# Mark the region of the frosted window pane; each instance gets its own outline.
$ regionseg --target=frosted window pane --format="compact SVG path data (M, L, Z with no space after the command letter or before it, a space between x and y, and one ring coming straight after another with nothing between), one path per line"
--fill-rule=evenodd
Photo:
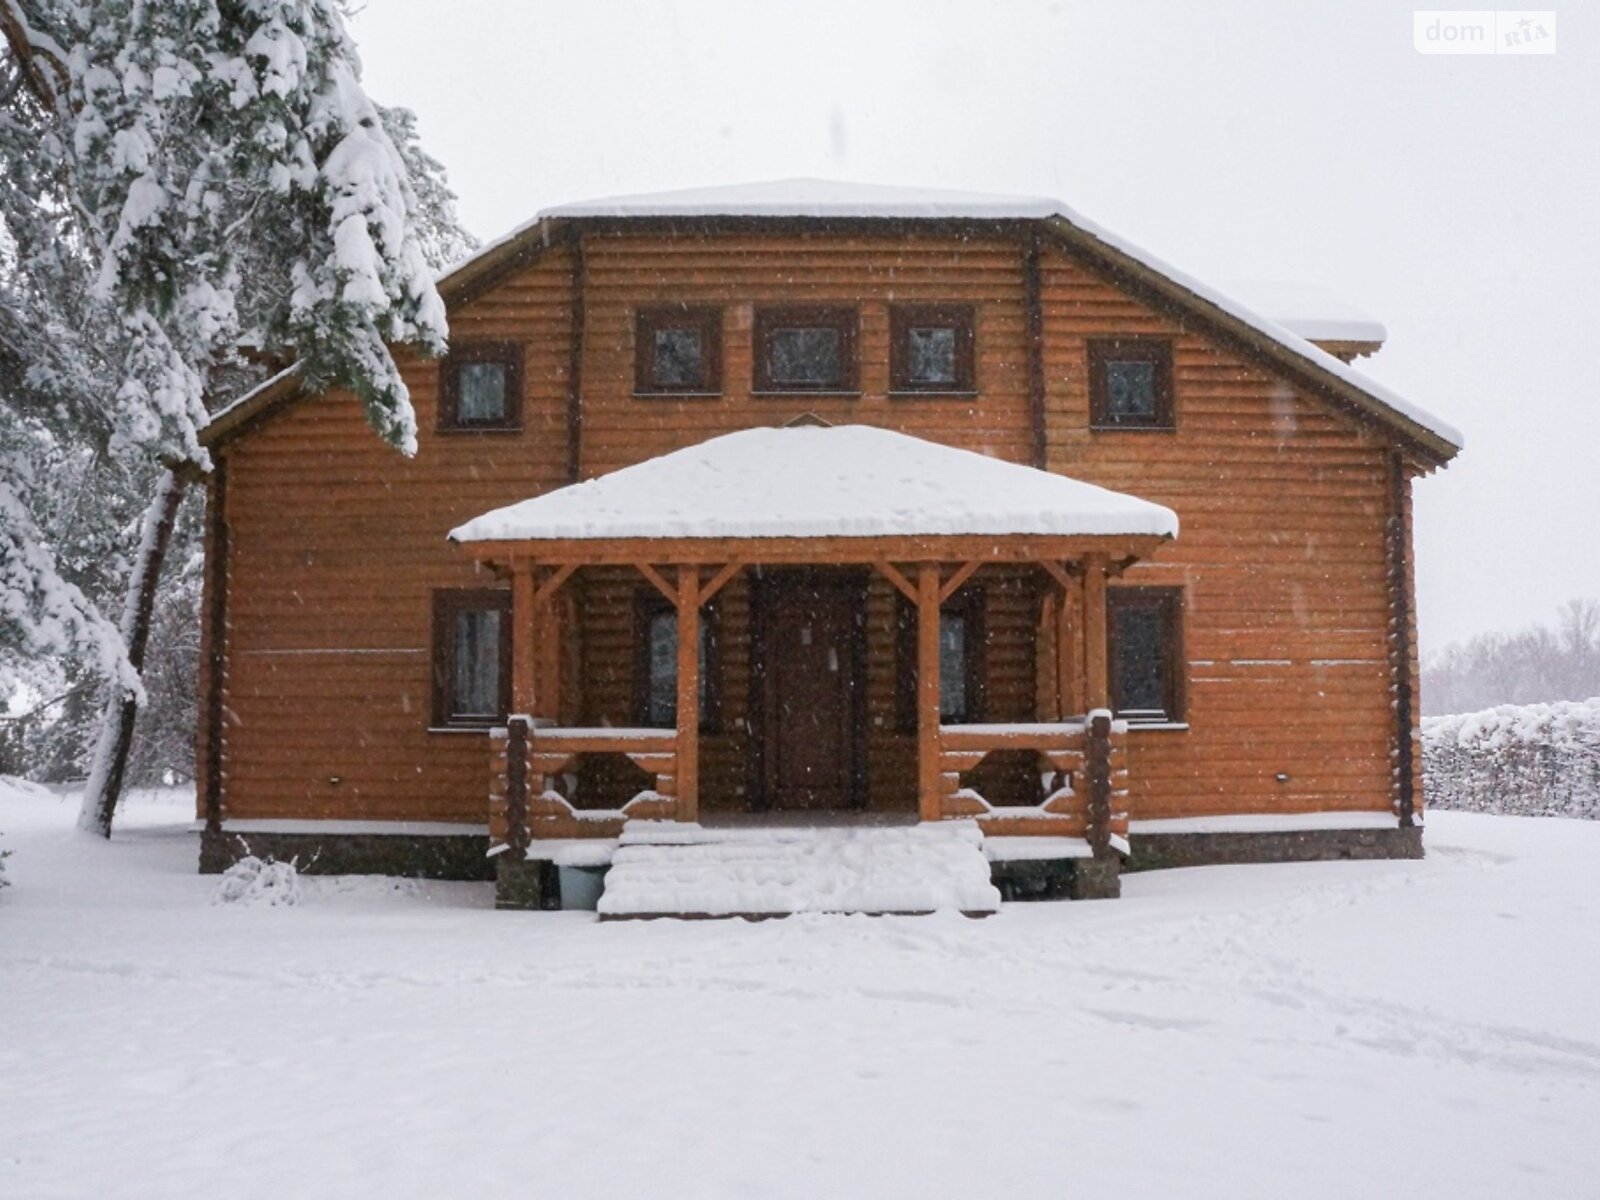
M786 327L774 329L769 338L769 377L773 383L817 388L843 385L844 379L840 330L830 327Z
M967 717L967 622L962 615L941 613L939 634L940 718L946 721L961 721Z
M692 328L656 329L654 336L653 381L658 387L671 388L701 387L705 385L702 341L700 330Z
M503 363L482 362L460 364L458 377L459 383L458 418L461 423L472 423L504 420L506 416L506 369Z
M460 610L455 614L454 677L452 681L451 715L458 717L498 717L500 704L500 662L501 612L497 610Z
M949 327L931 327L927 328L911 328L908 332L907 361L907 381L913 384L954 384L957 379L956 351L957 345L956 329Z
M1162 609L1152 605L1128 605L1115 607L1112 612L1114 645L1116 650L1115 674L1119 711L1130 713L1163 713L1166 703L1166 694L1164 685L1166 626Z
M1157 414L1157 370L1155 362L1134 360L1130 361L1110 361L1105 364L1106 410L1112 420L1135 419L1153 419Z
M647 724L653 726L675 726L677 719L677 617L675 612L667 611L651 616L648 629L649 675L647 695ZM707 695L708 624L702 619L698 651L699 665L699 702L702 715L705 711Z

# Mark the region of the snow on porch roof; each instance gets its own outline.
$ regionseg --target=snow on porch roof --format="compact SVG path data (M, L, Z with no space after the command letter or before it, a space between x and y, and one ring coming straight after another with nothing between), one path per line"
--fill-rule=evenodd
M754 217L951 219L1039 219L1065 211L1060 201L1050 198L859 183L809 178L788 179L602 198L548 207L538 217L579 218L686 217L715 216Z
M455 542L640 538L866 537L916 535L1061 535L1176 536L1178 517L1165 507L1077 480L879 428L865 426L754 428L721 436L557 491L483 514L450 532Z

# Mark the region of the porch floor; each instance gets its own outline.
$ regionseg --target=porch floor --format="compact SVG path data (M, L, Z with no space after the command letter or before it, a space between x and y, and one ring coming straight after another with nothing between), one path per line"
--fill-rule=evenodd
M983 836L973 822L818 825L813 813L810 820L792 825L671 826L636 821L627 827L612 860L599 903L601 919L657 917L773 916L804 912L853 913L923 913L950 909L974 915L996 912L1000 902L983 849Z

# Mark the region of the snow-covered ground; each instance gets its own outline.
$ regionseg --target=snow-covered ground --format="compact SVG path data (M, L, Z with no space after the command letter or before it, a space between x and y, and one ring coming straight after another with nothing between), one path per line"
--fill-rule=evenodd
M210 904L218 880L197 876L188 797L172 792L137 797L109 845L72 832L74 800L0 783L0 846L14 850L0 902L0 1196L51 1197L666 1197L1287 1196L1594 1197L1600 1181L1600 823L1433 813L1426 861L1197 869L1128 877L1121 902L1012 905L991 919L795 917L784 921L596 924L592 914L494 913L489 886L364 879L309 879L292 909Z

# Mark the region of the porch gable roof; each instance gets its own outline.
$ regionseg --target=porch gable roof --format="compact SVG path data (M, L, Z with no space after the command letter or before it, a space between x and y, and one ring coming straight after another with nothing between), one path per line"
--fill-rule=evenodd
M1033 535L1038 536L1170 538L1178 533L1178 517L1169 508L1075 479L876 427L854 425L754 428L731 433L480 515L451 531L450 540L461 543L642 539L810 539Z

